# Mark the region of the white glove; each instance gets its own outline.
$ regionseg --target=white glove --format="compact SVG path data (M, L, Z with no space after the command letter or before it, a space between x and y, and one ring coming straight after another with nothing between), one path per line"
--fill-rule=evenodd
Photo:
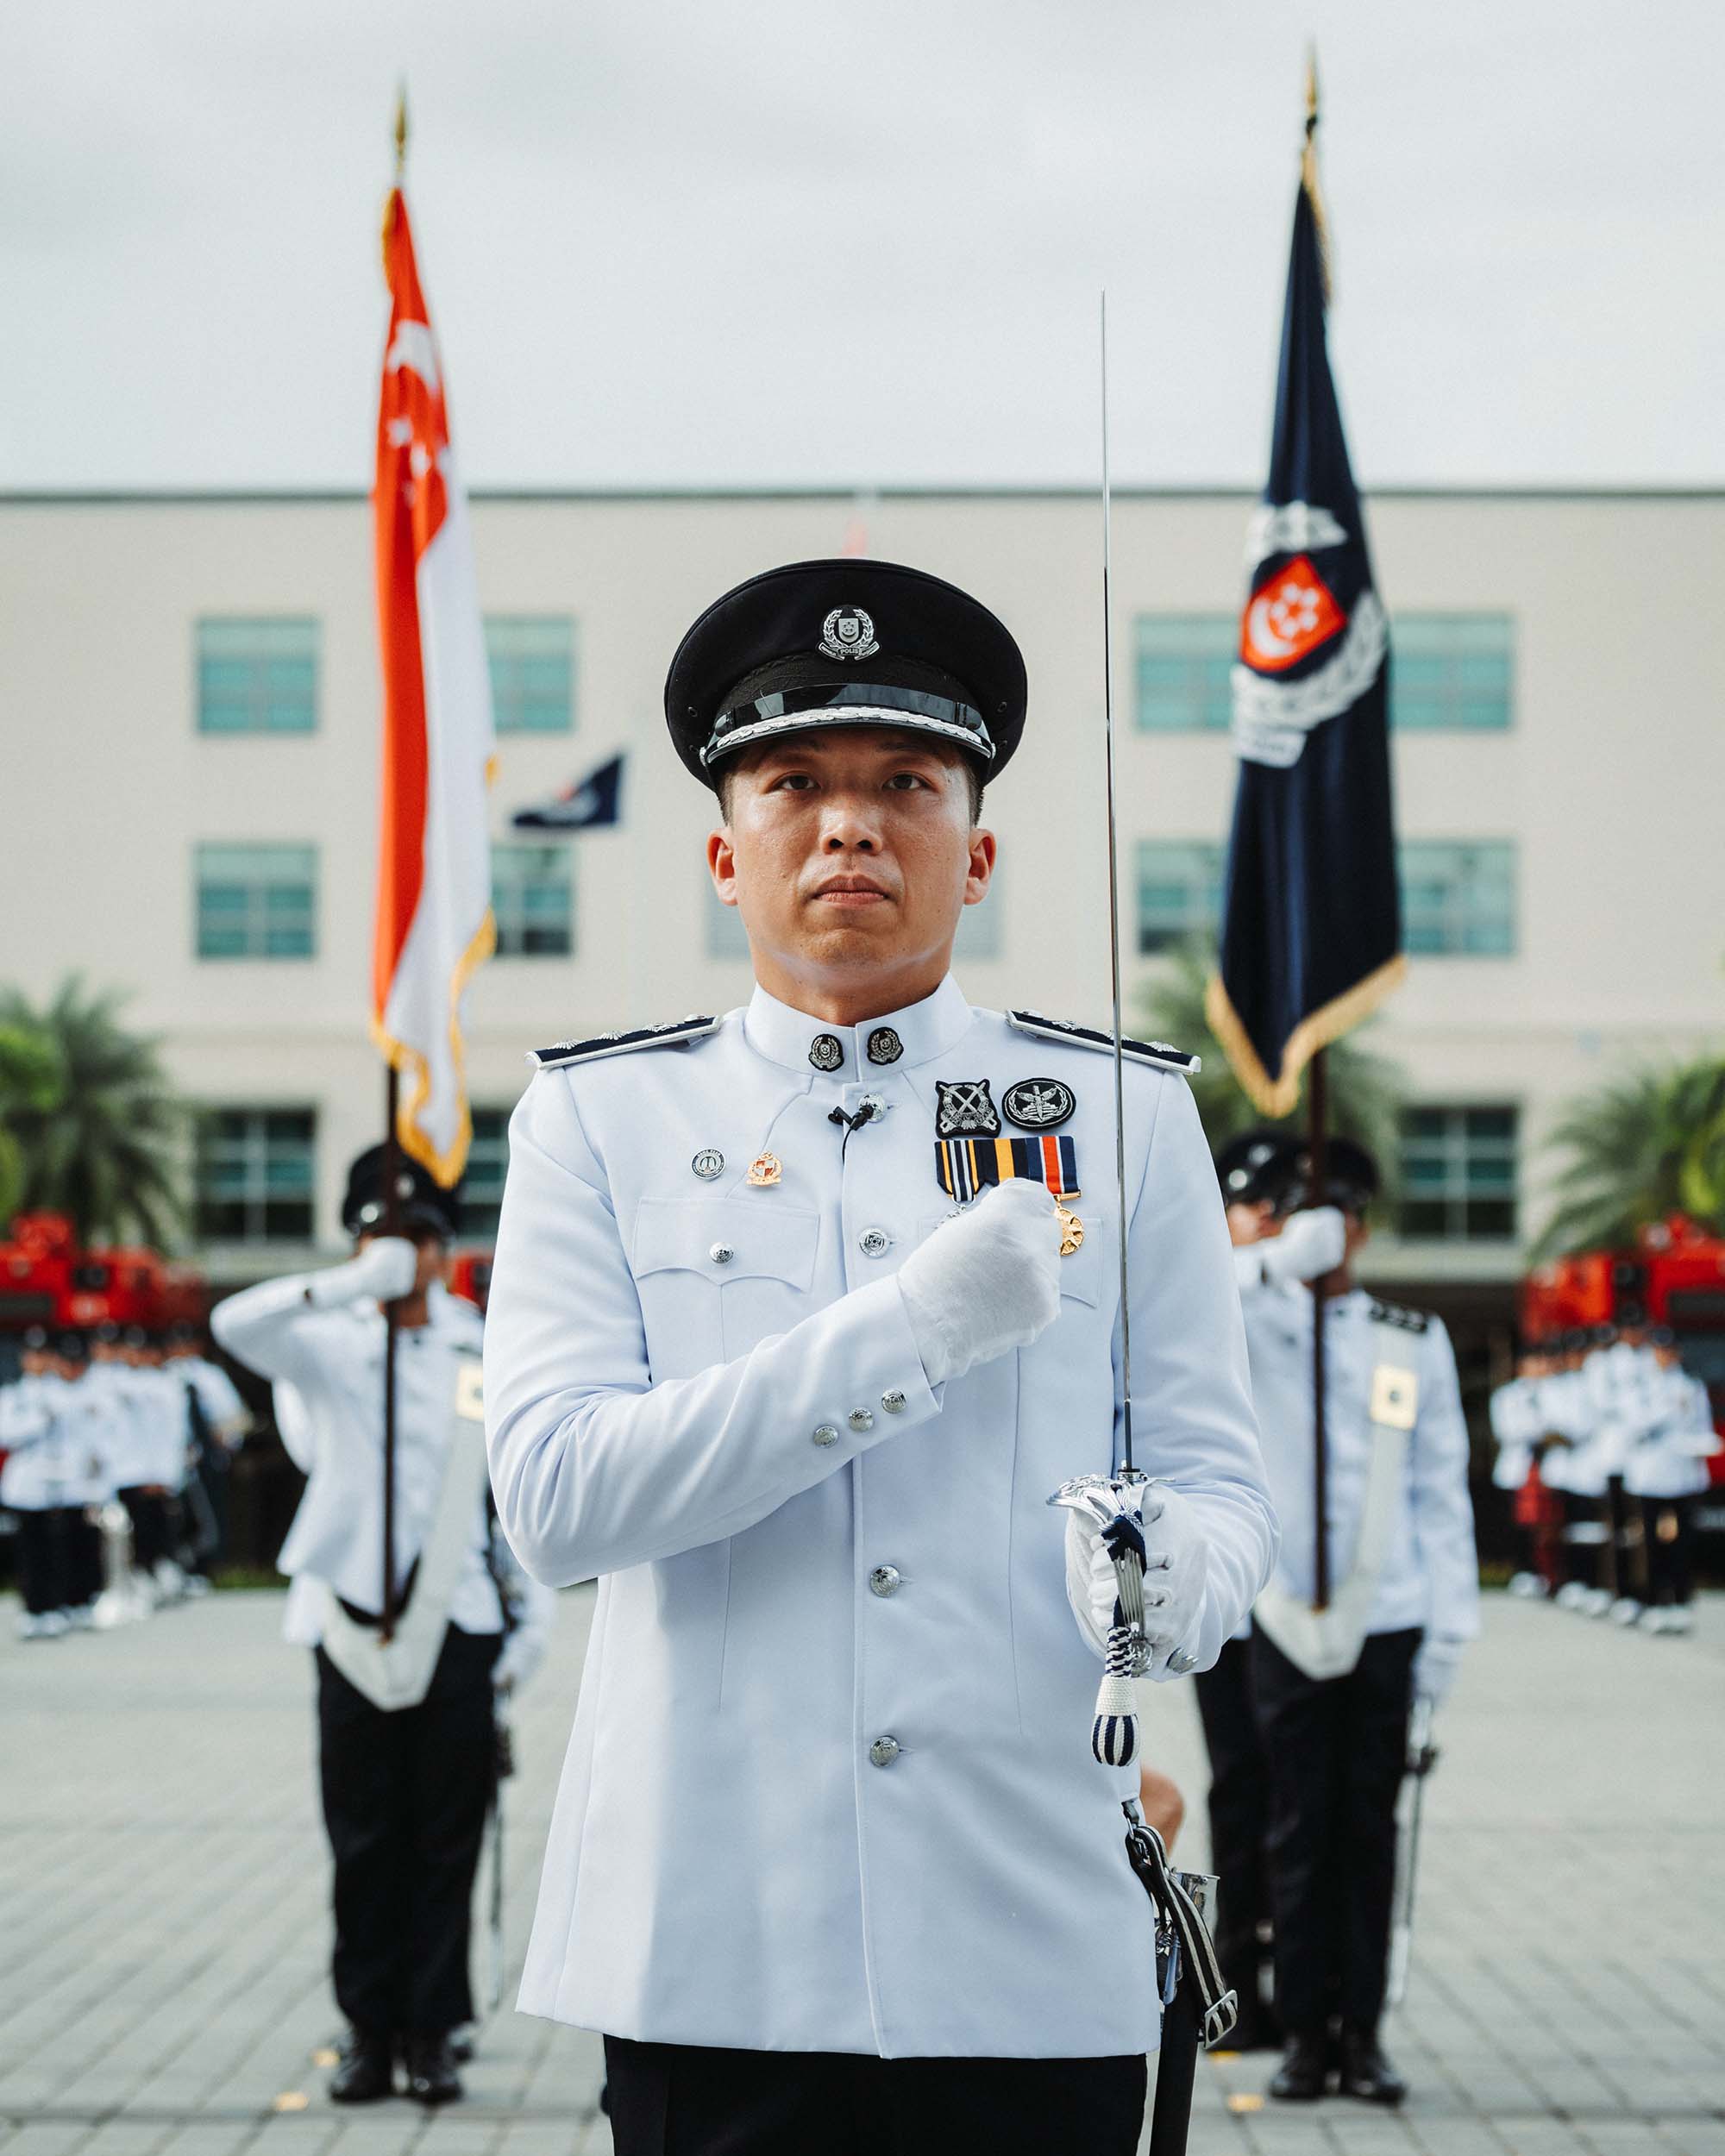
M412 1292L417 1275L417 1248L411 1241L403 1238L377 1237L353 1260L312 1275L306 1287L306 1300L319 1308L336 1307L369 1296L381 1302L399 1299Z
M936 1386L1036 1338L1059 1314L1060 1234L1052 1196L1043 1184L1013 1178L986 1192L957 1218L944 1223L906 1259L896 1278L928 1382Z
M1413 1689L1415 1696L1429 1698L1434 1707L1441 1706L1452 1690L1459 1666L1465 1642L1459 1639L1428 1634L1416 1652L1413 1670Z
M1309 1282L1321 1277L1340 1265L1346 1254L1346 1225L1343 1214L1336 1207L1323 1206L1292 1214L1280 1234L1251 1246L1260 1259L1265 1278L1280 1282Z
M1144 1583L1145 1637L1152 1650L1150 1674L1158 1675L1201 1619L1208 1572L1208 1539L1189 1501L1168 1485L1152 1482L1125 1494L1129 1504L1135 1496L1146 1546L1146 1571ZM1086 1510L1068 1509L1065 1546L1068 1600L1085 1639L1099 1657L1106 1655L1108 1633L1113 1624L1117 1596L1116 1574L1101 1526Z

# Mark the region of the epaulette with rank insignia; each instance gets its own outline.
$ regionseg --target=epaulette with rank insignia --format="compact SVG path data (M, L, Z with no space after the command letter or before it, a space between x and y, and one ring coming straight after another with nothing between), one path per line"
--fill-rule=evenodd
M1009 1023L1020 1031L1038 1037L1113 1053L1114 1037L1109 1031L1051 1018L1033 1012L1017 1010L1007 1012ZM1161 1042L1147 1042L1123 1037L1120 1044L1123 1056L1189 1077L1201 1070L1201 1058Z
M1373 1322L1388 1324L1419 1336L1428 1331L1432 1321L1429 1314L1404 1307L1392 1304L1373 1298L1369 1301L1369 1314Z
M583 1041L561 1043L529 1052L529 1062L542 1069L621 1054L651 1047L683 1044L705 1037L718 1028L720 1019L709 1016L690 1016L676 1022L598 1036Z

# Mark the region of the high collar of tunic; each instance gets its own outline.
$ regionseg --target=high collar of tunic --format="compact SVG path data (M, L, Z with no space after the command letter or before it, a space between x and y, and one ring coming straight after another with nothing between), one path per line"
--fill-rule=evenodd
M852 1083L883 1075L887 1070L926 1063L949 1052L971 1027L974 1013L950 974L932 995L900 1010L884 1013L849 1027L821 1020L787 1005L757 985L745 1013L744 1031L750 1046L770 1061L798 1072L815 1071Z

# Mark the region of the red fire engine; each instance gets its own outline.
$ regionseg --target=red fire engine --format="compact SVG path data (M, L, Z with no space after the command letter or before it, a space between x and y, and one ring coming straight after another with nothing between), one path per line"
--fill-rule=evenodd
M1609 1324L1648 1323L1668 1326L1676 1336L1685 1368L1708 1385L1716 1426L1725 1432L1725 1241L1679 1214L1642 1229L1634 1249L1586 1252L1540 1266L1522 1283L1521 1331L1526 1340L1537 1343L1571 1330ZM1714 1482L1725 1482L1725 1453L1709 1463Z
M78 1247L71 1221L61 1215L41 1213L18 1216L11 1225L9 1240L0 1244L0 1333L17 1333L35 1324L53 1328L86 1328L109 1322L158 1330L180 1321L201 1322L207 1307L207 1282L194 1268L166 1260L154 1250L139 1247Z

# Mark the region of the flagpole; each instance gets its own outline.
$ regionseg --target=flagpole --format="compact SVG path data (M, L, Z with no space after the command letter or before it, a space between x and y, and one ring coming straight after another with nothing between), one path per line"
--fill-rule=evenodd
M382 1601L379 1637L386 1644L392 1640L397 1613L394 1540L396 1478L396 1368L399 1327L399 1302L392 1299L385 1304L386 1333L383 1382ZM392 1056L386 1063L383 1162L384 1194L383 1234L392 1237L400 1234L400 1163L398 1134L398 1072ZM408 128L405 79L398 89L393 129L395 189L398 191L404 179Z
M386 1332L383 1382L383 1595L380 1637L386 1644L392 1639L397 1612L394 1547L396 1427L396 1367L399 1324L399 1301L392 1300L385 1303ZM383 1234L392 1238L400 1234L399 1150L397 1132L398 1074L392 1060L386 1066L386 1133L383 1155L384 1199Z
M1326 1283L1324 1275L1313 1281L1313 1348L1314 1568L1314 1611L1323 1612L1330 1603L1329 1553L1327 1521L1327 1475L1326 1356ZM1308 1063L1308 1133L1310 1203L1323 1204L1327 1188L1327 1050L1320 1048Z

